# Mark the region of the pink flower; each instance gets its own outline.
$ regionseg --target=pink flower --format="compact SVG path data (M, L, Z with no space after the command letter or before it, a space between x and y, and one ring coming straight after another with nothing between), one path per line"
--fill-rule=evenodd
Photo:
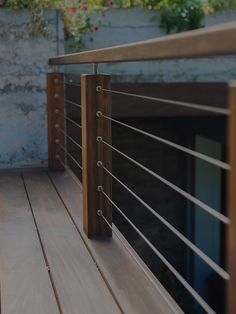
M95 32L99 29L98 28L97 26L93 26L91 29L91 32Z
M86 5L82 6L82 10L85 11L89 10L88 9L88 7L89 6Z
M70 11L71 15L75 16L76 14L77 16L78 10L76 7L72 7L71 9L70 7Z
M81 3L83 1L81 0L77 0L78 3Z

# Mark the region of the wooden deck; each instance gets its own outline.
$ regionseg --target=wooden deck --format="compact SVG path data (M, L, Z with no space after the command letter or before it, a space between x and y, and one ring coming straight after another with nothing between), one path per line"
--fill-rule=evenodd
M180 313L181 311L157 281L159 292L153 286L115 236L109 240L88 240L82 232L82 189L71 177L68 172L54 173L48 173L47 171L21 172L0 172L0 262L1 314L51 314L58 313L71 314L96 313L100 314L125 313Z

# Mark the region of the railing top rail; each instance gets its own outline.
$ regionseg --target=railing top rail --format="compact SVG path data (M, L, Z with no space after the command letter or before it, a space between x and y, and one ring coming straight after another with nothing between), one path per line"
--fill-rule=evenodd
M157 39L148 40L117 46L78 53L73 54L63 55L49 59L49 65L79 64L86 63L100 63L119 62L138 61L153 60L170 59L193 58L197 58L209 56L225 55L236 54L236 22L233 22L211 27L161 37Z

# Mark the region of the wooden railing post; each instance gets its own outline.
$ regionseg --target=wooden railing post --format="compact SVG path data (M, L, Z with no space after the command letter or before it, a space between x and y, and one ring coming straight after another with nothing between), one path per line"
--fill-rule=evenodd
M48 168L51 170L64 170L63 162L65 164L65 152L61 148L59 144L64 145L65 140L63 132L65 128L63 114L64 116L64 74L57 72L47 73L47 87L48 109Z
M229 124L229 130L228 134L229 138L228 143L229 157L229 161L231 168L229 175L228 186L228 215L230 219L230 225L228 226L227 241L227 256L228 270L230 275L230 279L228 284L227 301L227 314L236 314L236 81L229 84L229 107L230 111Z
M111 116L111 98L109 92L102 91L100 87L107 89L110 89L110 76L106 75L81 75L81 81L82 115L82 146L83 150L82 154L83 176L83 213L84 231L88 237L105 236L111 236L111 230L103 218L98 216L98 210L102 210L104 216L111 225L112 221L112 206L102 193L98 191L98 186L102 186L106 194L111 198L112 190L112 181L110 176L105 174L103 169L97 165L97 161L102 161L106 168L111 170L112 158L111 150L102 143L97 141L98 136L102 137L106 142L111 143L111 122L99 116L99 112L107 116Z

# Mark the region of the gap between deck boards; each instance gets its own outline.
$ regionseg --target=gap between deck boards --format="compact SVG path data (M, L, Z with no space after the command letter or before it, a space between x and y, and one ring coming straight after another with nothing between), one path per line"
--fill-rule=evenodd
M90 256L79 231L72 217L67 210L66 206L48 174L31 174L29 172L21 174L31 209L39 239L45 259L45 263L49 268L49 273L51 281L60 312L61 313L118 313L122 311L116 300L114 295L110 290L106 282L99 272L94 260ZM57 247L58 253L58 259L61 259L61 264L66 256L63 256L64 252L59 246L61 245L52 233L44 228L46 221L46 217L43 217L42 210L42 205L46 204L39 198L45 196L48 201L53 202L53 208L49 208L48 215L50 210L57 208L61 216L59 223L64 227L67 234L62 235L67 236L70 232L70 241L62 248L66 250L73 242L71 248L69 248L71 259L75 258L74 263L76 266L77 277L73 278L71 274L71 270L67 270L67 275L71 280L75 279L73 284L75 289L71 289L71 283L66 277L61 276L62 284L58 279L61 266L52 255L51 251L53 246ZM79 255L86 255L87 262L90 266L84 265L84 269L79 270L79 260L83 262ZM79 291L82 283L88 286ZM64 260L64 262L70 264L73 268L72 262ZM70 289L70 294L64 291L65 288ZM83 301L83 308L77 309ZM57 226L54 226L54 232L57 232ZM77 250L76 257L72 254ZM78 237L75 241L75 231ZM72 223L75 228L72 232ZM51 240L57 241L56 245ZM43 189L46 184L47 190ZM88 273L84 276L82 272ZM87 296L88 300L84 301ZM69 233L66 229L70 229ZM80 292L83 297L80 297ZM65 287L62 288L63 283ZM80 280L84 281L79 283Z

